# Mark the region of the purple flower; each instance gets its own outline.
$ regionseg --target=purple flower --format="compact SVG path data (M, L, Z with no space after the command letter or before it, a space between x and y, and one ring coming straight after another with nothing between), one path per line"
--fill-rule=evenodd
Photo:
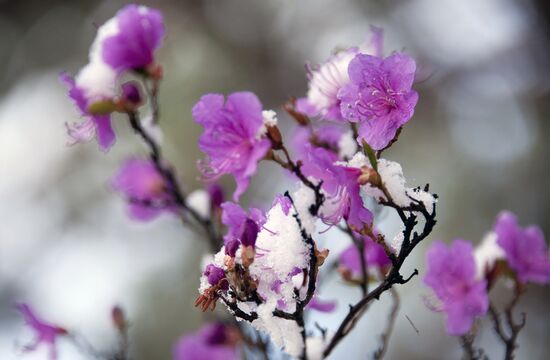
M136 82L127 82L122 85L122 93L121 98L127 103L135 105L141 103L142 99L138 83Z
M508 264L516 273L521 282L533 282L543 284L550 284L550 254L548 251L542 231L539 227L531 225L524 229L519 226L515 215L509 212L505 211L498 216L494 229L497 236L497 244L504 250L506 259Z
M216 184L210 184L207 189L208 193L210 197L211 206L211 210L213 210L221 208L221 205L224 201L225 197L223 188L220 185Z
M316 296L314 296L308 304L307 307L311 309L313 309L320 312L329 313L334 311L337 305L336 301L325 301L320 299Z
M411 88L415 77L416 65L414 60L406 54L396 53L383 59L379 57L362 54L357 55L351 62L348 70L351 82L339 91L338 97L341 101L341 113L346 120L359 123L359 141L364 140L375 150L383 149L395 136L398 129L402 126L412 117L418 98L418 93Z
M307 97L298 99L296 103L296 109L301 112L309 116L319 116L323 119L341 121L343 120L340 109L340 100L337 95L340 89L351 82L348 73L348 66L351 60L360 52L381 56L382 52L382 30L371 26L371 39L367 45L360 48L354 47L337 53L330 57L325 63L313 68L308 69L309 86Z
M127 197L128 203L128 210L130 217L139 220L145 221L153 219L163 212L168 211L173 211L172 197L167 191L167 185L163 177L151 161L138 158L130 158L125 161L112 181L111 185L113 189L122 193Z
M261 135L263 127L262 105L256 96L249 92L239 92L229 95L225 104L223 95L217 94L205 94L193 108L192 113L196 121L204 127L204 132L201 136L199 142L200 149L207 154L208 158L203 162L199 163L202 172L206 179L215 180L224 174L232 174L236 181L237 187L232 197L236 202L248 186L251 178L256 172L257 164L266 154L270 147L270 141Z
M192 334L186 335L180 338L174 347L173 352L174 360L236 360L240 357L236 345L238 339L232 327L219 323L213 323L204 326L198 331Z
M115 134L112 128L110 115L94 115L89 112L89 107L96 99L87 97L85 88L78 86L73 78L66 73L61 73L60 80L68 87L68 94L80 111L85 120L79 124L66 124L68 133L72 140L70 144L82 143L90 141L94 137L96 137L101 150L106 151L115 143Z
M30 306L26 304L22 303L16 305L16 307L23 317L25 322L36 334L36 339L32 344L25 346L24 351L35 351L42 343L49 347L49 359L53 360L57 359L56 340L58 336L66 335L67 331L60 327L53 325L47 323L38 318Z
M118 28L116 34L105 38L102 44L102 57L105 63L109 65L119 73L129 70L144 69L154 62L154 53L161 45L165 32L163 21L163 17L160 11L143 6L131 4L119 10L115 18L116 23Z
M372 224L372 214L364 205L360 193L360 186L358 179L361 174L361 169L343 166L334 164L338 161L337 155L330 151L323 148L315 148L311 147L307 154L302 170L306 176L311 176L323 182L322 189L325 193L327 198L321 210L321 217L327 224L334 225L338 224L344 218L352 228L359 230L363 228L365 224Z
M208 282L211 286L215 286L219 284L220 282L226 278L225 273L225 271L221 268L213 264L208 264L203 274L207 277ZM228 284L226 280L222 285L222 290L227 290L228 288Z
M264 213L260 210L255 208L249 208L249 215L237 204L229 202L226 202L221 205L222 211L222 223L227 226L227 232L224 237L224 241L226 248L226 253L231 256L234 256L240 242L245 246L254 246L258 233L263 226L266 220Z
M292 137L292 146L295 151L298 158L304 160L312 145L318 147L323 147L329 149L335 153L338 154L340 140L345 132L341 126L335 125L323 125L315 128L313 132L310 127L300 127L295 130Z
M377 268L381 270L391 264L391 262L386 253L383 246L373 241L370 237L362 236L356 234L357 238L364 243L364 248L363 255L368 269ZM352 244L341 253L339 260L340 265L345 269L350 271L354 279L362 277L361 260L356 245Z
M432 244L427 253L427 270L424 280L425 284L432 288L435 294L442 303L442 310L447 314L447 332L451 335L462 335L469 331L475 318L483 316L487 313L489 303L485 280L481 281L476 280L476 267L472 245L466 241L457 238L449 248L442 241L437 241Z

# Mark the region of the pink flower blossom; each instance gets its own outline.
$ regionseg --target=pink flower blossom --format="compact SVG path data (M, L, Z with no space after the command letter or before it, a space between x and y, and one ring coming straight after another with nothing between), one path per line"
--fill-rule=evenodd
M36 333L36 339L32 344L25 346L24 351L35 351L41 344L45 344L45 346L49 347L49 359L53 360L57 359L57 354L56 341L59 336L67 335L67 330L55 325L49 324L38 318L30 306L26 304L22 303L16 305L16 307L22 315L26 324Z
M255 94L248 92L238 92L229 95L225 104L223 95L217 94L208 94L203 96L193 108L192 113L196 121L204 127L204 132L201 136L199 142L200 149L207 154L208 158L203 162L199 163L201 171L206 179L212 181L217 179L224 174L232 174L236 180L237 186L232 198L237 201L249 185L250 179L256 172L257 164L266 154L270 147L270 141L260 134L263 127L262 105Z
M227 232L224 237L224 241L226 248L226 253L231 256L234 256L236 251L241 243L245 246L254 246L258 233L266 221L265 214L260 210L256 208L249 208L249 215L237 204L229 202L226 202L221 205L222 211L222 223L227 226Z
M324 63L318 66L312 68L308 68L308 77L309 83L307 97L298 99L296 105L297 110L309 116L318 116L327 120L344 121L340 109L340 100L337 95L340 89L351 82L348 73L348 67L353 58L360 53L365 53L377 56L382 56L382 51L383 33L382 29L371 27L371 37L366 46L358 47L353 47L343 51L338 52L333 55Z
M105 62L119 73L124 71L138 69L143 69L154 62L154 52L161 46L165 31L163 21L163 17L160 11L143 6L139 6L134 4L130 4L119 10L115 17L118 29L117 33L111 36L105 38L102 44L102 57Z
M126 196L128 203L128 212L131 217L137 220L145 221L150 220L167 211L174 211L173 199L167 190L167 185L164 178L158 171L153 162L144 159L136 158L130 158L125 161L112 181L111 185L113 189L122 193Z
M173 352L173 360L236 360L240 357L236 344L238 341L238 336L235 329L222 323L212 323L204 326L198 331L194 333L186 335L180 338L174 347Z
M115 134L112 127L110 115L94 115L89 112L89 107L94 100L87 97L85 89L77 85L74 79L66 73L61 73L60 80L68 87L68 94L79 110L84 119L83 123L66 124L68 133L71 139L70 144L83 143L87 142L96 137L101 151L108 151L115 141Z
M416 65L414 60L406 54L400 53L395 53L383 59L379 57L362 54L357 55L350 63L348 71L351 82L339 91L338 97L341 101L341 109L342 115L346 120L359 123L359 141L366 141L374 150L380 150L387 146L395 136L398 129L411 119L418 99L418 93L411 88L415 77Z
M494 230L497 235L497 244L504 250L507 263L516 273L521 282L533 282L543 284L550 284L550 254L547 248L543 233L539 227L531 225L524 229L519 226L516 216L510 212L504 211L498 217L495 225Z
M475 318L484 316L488 309L489 303L485 280L481 281L476 280L476 267L472 245L465 240L457 239L448 247L441 241L437 241L432 244L427 253L427 270L423 282L430 287L441 302L441 310L446 313L446 320L447 332L451 335L462 335L468 332L472 326Z
M337 303L336 301L328 301L319 299L317 296L314 296L308 304L307 307L314 310L325 313L329 313L334 311L336 309Z
M391 262L386 253L382 245L378 244L369 237L363 236L356 234L357 238L364 243L363 255L368 269L375 269L382 270L386 267L391 264ZM354 278L358 278L362 277L361 260L356 245L352 244L342 252L339 259L340 264L344 269L349 270Z
M327 224L334 225L338 224L342 219L346 220L353 228L359 230L363 228L365 224L372 224L372 214L364 205L360 192L360 186L358 179L361 174L361 169L337 165L338 158L336 154L323 148L316 148L310 147L304 162L302 169L303 173L307 176L311 176L322 182L322 189L325 193L327 198L323 206L320 211L320 216Z

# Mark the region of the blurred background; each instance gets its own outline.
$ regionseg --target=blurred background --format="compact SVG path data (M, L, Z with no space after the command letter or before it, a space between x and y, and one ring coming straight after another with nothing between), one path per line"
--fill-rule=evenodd
M290 96L303 96L308 88L303 64L323 62L335 47L357 45L367 38L370 24L385 28L385 52L405 49L433 76L415 87L421 95L414 118L407 124L399 142L385 156L402 164L409 186L427 183L440 195L438 225L433 234L408 261L405 273L416 267L423 271L425 247L436 238L450 241L458 236L478 243L502 208L515 212L523 225L539 223L548 238L550 231L549 155L550 115L550 4L543 0L389 0L385 1L303 0L143 1L164 11L168 37L158 56L166 71L160 94L166 155L177 167L179 176L189 191L200 187L195 159L203 158L196 144L201 128L193 122L189 110L204 92L256 91L266 108L277 109ZM57 78L62 69L74 73L87 62L87 53L97 28L127 2L123 1L45 0L0 0L0 317L0 359L44 359L44 352L22 356L19 348L32 337L11 305L16 301L28 301L46 318L85 334L98 348L108 348L116 342L108 314L113 303L123 305L131 319L133 355L137 359L170 359L172 345L181 334L197 329L206 318L191 306L197 294L200 257L208 247L198 234L186 229L175 219L165 216L146 224L129 221L121 198L110 192L107 183L120 163L127 155L146 152L121 119L114 119L119 142L107 155L99 152L95 143L67 148L64 123L79 119ZM418 278L399 288L402 305L386 359L460 359L461 350L456 339L445 336L443 317L427 310L422 299L430 293ZM519 307L528 313L527 324L519 339L518 359L547 359L549 350L550 312L548 288L531 286ZM356 329L334 353L332 359L365 359L377 348L391 302L387 296L373 306ZM244 202L266 208L276 191L292 186L272 164L262 164ZM327 300L338 294L338 311L329 315L312 314L310 320L334 329L347 310L347 304L357 300L360 292L335 278L320 291ZM503 356L490 323L482 323L478 340L495 359ZM62 342L60 360L84 358ZM281 113L279 121L284 130L292 129L292 121ZM398 230L390 218L381 225L389 234ZM333 231L324 243L338 244L340 233ZM498 287L496 299L510 293Z

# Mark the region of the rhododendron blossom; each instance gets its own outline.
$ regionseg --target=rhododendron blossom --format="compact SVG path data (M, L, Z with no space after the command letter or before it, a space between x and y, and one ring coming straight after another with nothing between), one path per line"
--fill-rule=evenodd
M395 137L398 129L411 119L418 99L418 93L411 88L415 78L416 66L415 61L407 55L402 53L396 53L384 58L363 54L359 54L350 62L348 71L351 82L338 92L342 115L346 120L359 123L358 133L360 142L364 141L370 145L373 149L378 150L385 148Z
M117 92L117 80L124 71L132 69L141 69L153 63L153 51L160 46L164 33L164 27L161 12L144 6L128 5L98 29L96 37L90 49L88 64L81 69L74 79L69 74L61 74L61 80L67 85L69 95L77 106L85 120L79 124L67 125L68 133L74 143L81 143L89 141L96 136L101 150L106 151L114 144L115 138L109 113L113 111L112 105ZM105 102L108 110L98 111L91 108Z
M130 70L144 70L154 62L154 52L161 46L165 31L162 14L157 10L142 6L130 4L119 11L115 17L117 31L103 40L101 52L103 61L119 73Z
M383 246L377 243L371 238L367 236L363 236L356 234L356 238L363 243L363 254L365 263L368 270L372 270L377 276L384 273L384 271L391 263L391 262L387 255ZM351 244L340 254L339 263L341 267L344 271L349 271L353 278L359 278L363 276L362 271L362 264L358 249L355 244Z
M441 303L441 310L446 313L447 332L452 335L462 335L469 331L475 319L486 314L489 304L485 280L476 280L476 268L472 245L464 240L459 239L454 241L449 248L440 240L433 243L427 253L427 271L423 281L430 286Z
M270 146L270 141L263 136L261 132L263 125L262 105L256 96L249 92L240 92L229 95L224 105L224 95L216 94L204 95L193 108L192 113L196 121L204 127L204 132L201 136L199 142L199 148L209 156L205 161L199 164L205 178L212 181L217 179L224 174L232 174L237 182L237 187L232 197L236 202L249 185L250 179L256 172L257 164L266 154Z
M59 336L67 335L67 330L55 325L49 324L38 318L32 308L27 304L17 304L16 306L23 317L26 323L35 333L35 339L33 343L24 347L24 351L35 351L42 343L49 348L49 360L57 360L57 354L56 341Z
M250 207L248 215L238 204L226 202L221 205L222 211L222 216L221 220L223 224L227 226L227 232L224 237L224 241L228 251L229 251L228 255L233 256L237 248L239 243L241 243L245 246L253 246L255 242L258 232L262 227L266 221L264 213L259 209ZM228 250L230 248L235 250Z
M154 164L149 160L138 158L130 158L123 163L118 172L111 183L113 189L124 194L128 202L128 213L132 218L145 221L150 220L167 211L173 211L173 201L172 197L168 191L169 186Z
M498 216L494 229L497 237L497 243L504 251L506 260L508 264L516 273L520 281L525 282L533 282L543 284L550 284L550 255L542 232L540 228L536 226L529 226L523 230L519 225L516 216L509 212L505 211Z
M226 325L222 323L213 323L206 325L196 332L192 334L186 335L180 338L173 349L173 360L235 360L239 359L239 352L236 345L239 341L238 330L231 326Z
M329 120L343 121L343 117L340 110L340 100L337 95L340 89L351 82L348 73L348 67L351 61L357 54L361 53L370 54L376 56L382 56L382 38L383 34L382 29L371 27L371 39L364 45L360 47L353 47L346 50L336 52L324 63L315 67L308 68L308 75L309 83L307 97L298 99L296 105L297 110L310 116L319 116L324 119Z
M84 118L83 122L79 124L66 124L68 133L71 139L71 144L82 143L87 142L96 137L101 150L106 151L114 144L115 136L111 123L111 119L110 115L96 115L89 112L89 107L93 101L87 94L86 89L76 84L78 83L69 75L64 73L59 77L67 86L69 96L73 101Z
M206 157L197 164L206 184L190 190L163 149L160 119L163 69L155 56L165 37L164 17L158 10L131 4L121 9L115 16L99 27L89 53L89 62L74 76L60 75L84 120L67 128L74 142L84 142L96 137L102 151L110 148L116 139L110 120L114 112L145 147L146 154L126 159L109 184L125 198L130 217L141 222L169 212L174 224L187 226L197 234L183 238L207 240L207 246L191 246L187 249L210 250L202 257L196 307L204 312L225 306L231 318L211 312L214 322L194 333L183 336L173 348L173 360L196 359L232 360L239 358L295 358L313 360L329 358L375 301L391 301L387 326L378 327L380 342L372 357L381 360L388 349L391 332L397 325L400 287L414 280L419 271L410 269L407 259L427 240L436 225L437 195L430 193L429 183L421 187L408 184L400 163L381 157L413 115L419 94L412 89L417 65L411 57L398 51L384 58L381 29L373 28L369 44L339 51L318 67L310 68L307 97L296 100L291 95L282 107L288 116L264 108L258 96L245 90L228 95L204 94L191 110L191 116L204 129L197 144ZM504 212L474 255L471 243L458 239L449 246L438 240L429 247L424 282L438 298L433 308L445 314L447 333L459 336L467 358L485 355L474 343L473 322L489 313L495 331L506 349L506 358L513 358L519 333L526 321L512 314L528 282L550 284L550 255L539 227L520 228L514 215ZM106 360L131 358L129 323L120 307L114 307L110 318L118 339L105 351L96 349L91 342L72 333L65 338L84 356ZM67 331L38 319L29 306L22 304L17 307L38 338L27 350L46 343L52 360L56 358L56 339ZM272 173L251 203L271 206L267 212L238 203L258 170L260 160L290 176L278 178ZM498 278L505 275L514 282L513 295L507 307L490 302L489 293ZM340 299L325 282L335 281L335 270L356 290L349 299ZM236 183L231 202L226 202L224 192L216 180L230 174ZM310 311L332 312L338 303L343 305L326 324L324 317L310 318ZM298 127L287 126L293 120ZM188 110L181 109L182 119Z
M303 171L306 175L322 181L322 188L327 197L325 204L321 209L321 217L327 224L336 225L343 219L347 221L351 226L358 230L362 229L366 225L370 225L372 221L372 214L364 205L360 192L359 176L362 174L360 169L337 164L338 159L337 155L330 151L323 148L316 148L310 147L304 162Z

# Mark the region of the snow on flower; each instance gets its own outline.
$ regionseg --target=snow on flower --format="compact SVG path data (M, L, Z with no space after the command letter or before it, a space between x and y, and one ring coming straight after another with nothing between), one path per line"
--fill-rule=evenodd
M81 123L67 124L67 130L72 144L90 141L95 135L102 150L106 151L114 144L115 134L112 128L110 115L93 111L89 110L94 106L103 102L111 103L116 95L116 82L123 71L145 67L151 63L153 52L160 44L164 31L161 12L143 6L129 5L119 11L116 16L110 19L98 29L95 39L90 48L88 64L81 69L75 78L65 73L60 76L61 81L67 86L69 95L80 111L85 120Z
M474 254L476 262L476 278L484 278L491 270L494 266L497 261L504 258L505 254L501 247L497 243L497 236L495 232L490 232L482 239L481 244L476 247Z
M396 135L398 129L411 119L418 99L418 93L411 88L415 77L416 65L414 60L406 54L395 53L383 59L379 57L363 54L359 54L350 62L348 70L350 79L350 83L340 89L338 95L342 115L346 120L359 123L358 140L367 142L373 149L378 150L385 148Z
M336 225L344 218L353 228L359 230L372 223L372 213L364 206L360 191L360 185L358 179L361 174L361 170L357 168L342 165L337 163L338 159L337 155L327 149L321 148L314 148L310 146L302 168L303 173L307 176L312 177L322 182L322 189L327 198L320 210L320 216L327 224Z
M257 134L264 125L262 111L262 106L258 98L251 92L238 92L229 95L224 105L224 95L216 94L208 94L203 96L193 108L192 113L196 121L204 127L204 132L199 139L199 147L209 157L198 165L206 180L215 180L225 174L232 174L236 180L237 186L232 198L237 201L249 185L250 179L256 172L257 164L266 154L270 147L270 141L262 137L258 138Z
M101 50L101 54L103 61L119 73L130 70L143 69L150 65L154 62L154 52L161 46L165 31L163 21L163 17L160 11L143 6L131 4L119 10L115 17L117 31L103 40Z
M246 263L241 255L246 247L242 247L237 250L230 266L228 266L226 245L215 255L210 267L201 278L201 285L199 289L201 302L206 298L212 298L213 284L224 273L236 295L246 289L253 290L261 302L241 300L237 302L239 308L246 313L256 312L257 316L251 323L258 330L267 332L273 342L291 356L296 357L300 355L303 347L300 333L302 329L294 321L273 316L276 309L292 313L297 307L296 289L302 298L306 290L303 286L304 271L308 269L311 249L303 237L302 231L312 230L313 222L308 210L315 198L301 186L292 196L293 203L289 208L286 201L274 201L272 207L259 223L252 221L259 231L255 239L254 261ZM243 236L243 224L250 224L255 216L248 215L237 205L230 203L223 203L225 222L231 239L235 236L241 241L248 236ZM211 304L212 300L206 303Z
M95 115L90 113L88 108L93 101L86 93L85 88L79 86L75 80L64 72L60 77L61 81L68 87L68 94L80 111L85 120L81 123L66 124L68 134L71 139L70 144L83 143L87 142L96 137L101 150L106 151L114 144L115 138L115 134L112 127L110 115Z
M488 309L489 303L485 280L476 280L476 267L472 245L466 241L457 238L448 248L442 241L437 241L432 244L427 253L427 270L424 279L425 284L430 286L441 303L441 310L446 313L446 322L447 332L451 335L463 335L469 331L475 319L485 315Z
M343 120L340 109L340 100L337 96L339 90L350 82L350 77L348 74L348 67L353 58L360 52L377 56L382 56L382 30L374 27L371 27L371 39L366 45L359 48L353 47L343 51L338 52L331 56L325 63L313 68L308 68L308 73L309 83L307 97L298 99L296 105L297 110L310 116L319 116L324 119L340 121Z
M194 333L182 336L175 345L173 349L173 360L236 360L240 358L237 346L239 339L238 330L228 325L221 323L212 323L204 326L198 331Z
M56 341L58 337L67 334L66 330L58 326L46 323L37 316L31 307L27 304L22 303L16 305L16 307L23 317L25 322L35 333L36 337L33 343L24 347L24 351L28 352L36 350L42 343L49 348L49 359L53 360L57 359L57 354Z
M167 191L167 185L164 179L155 166L151 161L139 158L129 158L123 163L118 172L112 180L111 185L113 189L122 193L126 196L128 203L128 210L130 217L139 220L146 221L154 218L166 211L173 211L172 197Z
M437 200L432 194L419 188L410 188L406 187L406 182L401 165L396 162L380 158L377 162L378 170L381 180L395 204L401 207L407 207L415 203L421 203L425 207L427 211L431 213L433 206ZM381 190L371 184L367 184L361 188L367 195L377 199L387 200L385 196ZM361 153L357 153L352 160L348 161L348 166L361 167L370 167L365 155Z
M544 235L539 227L532 225L523 229L519 226L516 216L508 211L505 211L498 215L494 228L497 238L497 243L503 250L505 254L506 260L511 269L514 270L521 282L533 282L541 284L550 284L550 255L545 242Z

